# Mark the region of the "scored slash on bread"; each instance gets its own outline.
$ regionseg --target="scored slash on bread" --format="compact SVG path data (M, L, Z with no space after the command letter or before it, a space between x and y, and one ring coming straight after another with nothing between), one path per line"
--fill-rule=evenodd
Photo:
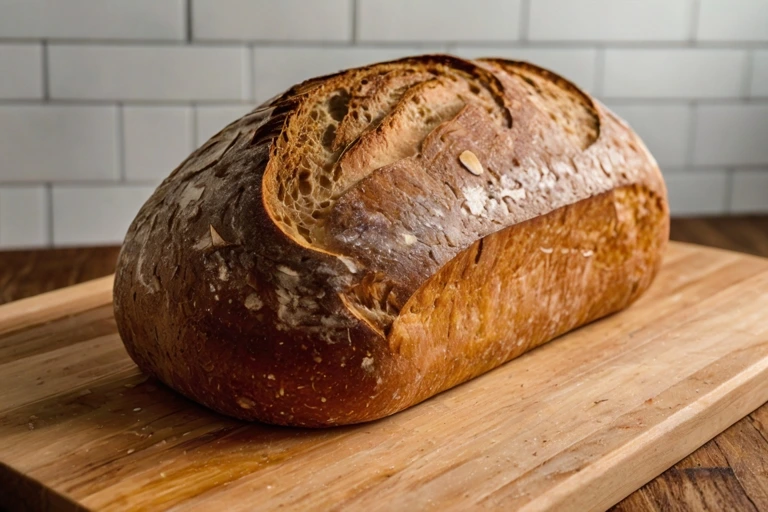
M659 265L668 234L666 192L656 162L626 124L567 81L532 64L494 59L464 60L446 55L428 55L368 66L303 82L234 122L197 150L161 184L132 223L119 259L115 288L115 309L119 332L136 364L181 393L228 415L286 425L325 426L361 422L392 414L488 370L571 329L626 307L648 287Z

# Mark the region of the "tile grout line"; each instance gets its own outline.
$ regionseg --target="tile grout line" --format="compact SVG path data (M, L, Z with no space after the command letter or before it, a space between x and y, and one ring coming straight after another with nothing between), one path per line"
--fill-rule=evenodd
M70 188L84 187L103 188L120 188L121 182L115 180L91 178L92 179L71 179L43 181L0 181L0 187L27 187L44 186L49 185L53 187ZM125 185L150 186L158 186L159 180L136 178Z
M595 82L594 87L594 96L602 96L604 91L605 79L605 72L606 50L604 46L601 45L596 47L595 68L595 74L594 78Z
M185 25L185 35L186 43L191 43L193 39L193 19L192 4L192 0L186 0Z
M41 56L42 64L42 79L43 97L43 101L48 102L50 99L50 90L49 67L49 58L48 51L49 49L47 40L42 40L42 52Z
M520 8L520 21L519 30L520 28L519 37L520 41L528 42L529 38L530 12L530 0L522 0Z
M745 104L744 99L741 95L732 97L708 98L704 97L700 98L684 97L642 97L606 96L604 93L600 95L593 93L593 96L602 96L601 100L612 103L622 103L630 105L646 106L649 105L686 105L695 102L700 105L736 106ZM768 105L768 98L750 97L748 104L756 106L763 105Z
M159 99L137 100L109 99L67 98L56 98L45 102L50 105L98 106L112 107L119 104L125 106L156 107L189 105L189 99ZM251 100L242 98L234 99L204 100L205 105L213 106L250 105ZM8 99L0 98L0 106L5 105L36 106L42 104L39 99L22 98L16 99Z
M354 46L358 41L358 22L357 24L359 6L358 4L358 0L351 0L351 42Z
M722 165L711 164L713 165L701 165L693 167L688 167L680 165L661 165L663 174L688 175L699 173L713 173L718 171L722 171L726 168ZM731 165L729 168L736 170L753 170L755 166L739 166Z
M734 170L730 167L726 169L725 199L724 206L724 213L728 214L732 213L733 203L733 178Z
M126 175L126 157L124 119L124 106L120 101L115 105L116 111L116 140L117 158L118 182L123 183L127 182Z
M697 39L698 26L700 11L700 0L693 0L692 4L691 13L691 18L689 22L689 45L694 46Z
M754 50L746 50L746 59L742 76L743 83L742 86L742 95L744 100L749 100L751 95L751 86L754 70L754 62L756 58Z
M686 147L685 166L688 168L693 168L695 147L695 135L698 118L698 103L694 100L689 103L690 115L688 126L688 131L686 143Z
M46 244L49 248L54 246L54 225L53 202L53 184L49 182L45 184L45 205L46 227Z
M81 46L139 47L148 46L169 47L188 46L190 42L194 42L193 46L203 48L240 47L250 44L269 46L302 47L350 47L350 41L331 41L320 39L313 40L309 39L281 40L253 39L249 40L223 38L194 41L193 25L184 31L191 31L189 42L185 33L185 39L159 39L149 38L145 39L93 38L5 38L0 36L0 44L25 44L45 42L49 44L63 44ZM462 41L462 45L475 46L497 46L501 48L514 47L524 41L529 47L542 48L563 48L588 49L597 44L604 44L623 49L640 49L659 50L692 48L690 36L683 39L649 39L645 40L599 39L572 39L568 40L542 39L530 40L529 33L527 41L507 39L479 39ZM721 41L697 40L695 47L706 49L729 49L733 50L756 49L768 49L768 41L742 40L729 40ZM425 41L420 40L379 41L356 41L364 47L394 48L411 46L415 44L444 44L456 41L448 40Z
M191 128L190 133L191 147L193 152L198 146L197 136L198 126L198 110L196 102L192 102L191 107L192 108L191 115L191 122L190 124Z
M248 48L247 55L248 74L249 88L247 96L248 101L253 108L253 104L257 102L256 93L256 48L251 44Z

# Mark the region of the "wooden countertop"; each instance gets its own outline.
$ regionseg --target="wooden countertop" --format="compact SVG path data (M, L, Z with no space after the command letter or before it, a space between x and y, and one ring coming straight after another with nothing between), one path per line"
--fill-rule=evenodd
M676 510L768 510L768 403L731 427L614 507L617 511ZM113 271L118 249L113 247L95 248L0 252L0 304L106 275ZM742 217L722 219L693 219L673 221L672 239L714 246L768 257L768 217Z

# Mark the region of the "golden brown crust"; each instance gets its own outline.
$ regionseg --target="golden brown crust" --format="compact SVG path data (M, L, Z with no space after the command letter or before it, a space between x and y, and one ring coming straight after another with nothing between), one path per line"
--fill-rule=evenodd
M212 408L237 417L288 425L327 426L371 420L398 411L492 368L568 330L627 306L654 277L668 232L666 192L656 164L639 139L624 123L564 79L529 64L498 60L467 61L447 56L422 56L348 71L302 83L225 128L186 160L156 191L133 222L120 255L115 287L115 311L119 330L128 350L140 367L184 394Z

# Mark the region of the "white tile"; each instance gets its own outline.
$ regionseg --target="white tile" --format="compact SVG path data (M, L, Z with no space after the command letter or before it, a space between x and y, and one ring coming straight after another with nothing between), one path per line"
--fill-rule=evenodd
M597 51L593 49L549 48L512 48L490 47L458 47L453 53L465 58L498 57L514 60L526 61L540 66L555 72L570 80L584 90L590 91L594 89L595 81L595 70L597 55Z
M115 107L103 106L1 105L0 113L0 181L26 182L96 180L115 180L119 177L117 150L117 123Z
M288 88L306 79L332 73L349 68L421 53L429 53L430 49L418 48L368 48L362 47L348 48L294 47L255 47L254 52L254 64L255 96L257 103L263 101L283 92Z
M750 95L754 97L768 97L768 50L756 50L753 55L753 59L752 76L750 88Z
M234 106L200 106L196 107L196 122L195 145L200 146L219 131L232 122L238 119L253 109L253 106L247 105L238 105Z
M52 45L49 49L50 81L51 97L57 99L126 100L231 100L248 98L248 50L243 47L157 46L111 45L101 46L79 45Z
M682 167L686 165L691 109L687 104L636 104L608 103L608 107L629 123L642 139L661 167Z
M671 214L676 215L716 214L725 213L727 209L727 173L723 170L717 171L695 171L676 173L666 173L664 176L668 191Z
M756 104L704 105L698 107L695 132L694 157L694 165L759 165L768 164L768 103Z
M40 186L35 187L7 186L0 189L0 248L42 247L48 244L47 213L47 195L44 187Z
M150 186L122 185L118 186L53 186L53 245L88 245L121 243L130 224L143 204L155 189Z
M720 49L613 49L606 51L603 92L604 97L637 98L721 98L740 97L742 90L742 78L747 56L745 51Z
M126 180L159 182L170 174L193 150L192 117L192 107L183 107L125 106L123 112L123 122Z
M284 41L349 41L352 36L352 0L324 0L318 1L296 0L282 0L278 2L271 0L192 0L193 24L193 39L198 40L261 40Z
M42 60L42 46L38 44L0 44L0 98L7 99L37 99L43 97Z
M768 41L768 1L764 0L700 0L699 15L697 27L697 39L707 41Z
M158 40L183 39L185 35L184 0L0 0L0 37L13 38L31 38L124 39L153 39Z
M692 5L692 0L530 0L529 39L535 40L578 41L661 41L680 41L688 38Z
M731 211L739 213L768 213L768 168L753 170L740 170L734 172L731 193Z
M475 0L470 2L465 0L359 0L357 9L358 39L362 41L507 41L519 39L519 31L521 8L521 0Z

